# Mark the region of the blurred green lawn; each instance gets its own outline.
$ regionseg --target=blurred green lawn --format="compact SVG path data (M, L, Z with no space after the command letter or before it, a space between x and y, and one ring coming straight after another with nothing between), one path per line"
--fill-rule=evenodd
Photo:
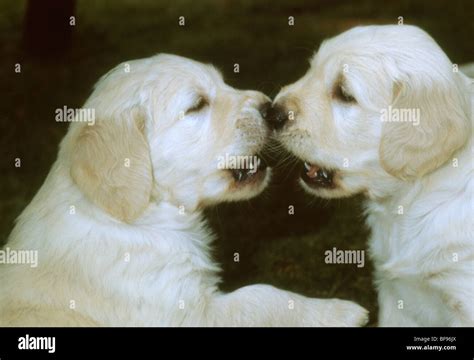
M473 1L386 1L366 0L357 2L340 0L315 1L310 4L302 0L285 1L215 0L136 1L128 0L103 1L79 0L73 46L65 55L47 59L29 58L20 51L20 44L25 1L0 3L0 81L2 89L0 108L1 164L0 243L4 242L12 228L13 222L39 188L56 156L58 143L67 130L67 124L54 122L54 110L61 106L79 107L85 101L95 81L110 68L122 61L149 56L159 52L174 53L214 64L222 70L228 83L237 87L261 90L272 96L284 85L297 79L307 69L308 59L323 39L359 24L393 24L403 15L405 23L421 26L433 36L454 62L461 63L474 60L473 38ZM376 297L372 282L370 261L366 258L366 266L360 269L353 265L324 265L324 251L336 247L340 249L365 249L368 232L364 225L361 209L361 198L333 201L310 198L297 188L295 171L286 168L279 170L272 185L260 198L238 204L225 204L208 211L208 216L219 238L215 247L216 255L224 270L222 288L228 290L250 283L263 282L315 297L336 297L355 300L371 311L371 324L376 322ZM178 27L178 16L186 16L186 27ZM14 63L22 63L22 74L14 73ZM233 74L233 63L240 63L240 74ZM287 26L288 16L295 16L295 26ZM22 168L14 168L14 158L21 158ZM287 208L292 204L296 214L290 215ZM234 263L234 253L239 253L240 261Z

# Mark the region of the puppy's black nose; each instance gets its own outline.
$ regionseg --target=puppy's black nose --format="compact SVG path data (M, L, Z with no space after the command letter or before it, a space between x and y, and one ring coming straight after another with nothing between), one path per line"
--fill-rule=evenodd
M267 108L266 116L264 117L268 124L274 129L280 129L288 120L288 114L285 108L279 104L275 104L268 109Z
M260 105L259 109L258 109L262 117L262 118L266 119L271 108L272 104L270 101L268 101Z

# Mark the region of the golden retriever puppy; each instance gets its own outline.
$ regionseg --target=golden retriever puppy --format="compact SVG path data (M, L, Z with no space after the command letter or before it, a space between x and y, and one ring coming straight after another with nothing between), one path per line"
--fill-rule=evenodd
M353 326L365 324L367 315L363 308L349 301L312 299L264 285L247 286L226 295L217 290L219 268L210 257L210 247L213 237L203 218L202 209L211 204L250 198L260 193L269 181L270 171L256 156L264 145L268 131L261 114L268 103L268 97L256 91L239 91L226 85L213 67L173 55L159 55L146 59L131 61L118 66L101 79L83 108L95 110L89 122L74 121L60 146L58 158L41 189L19 218L4 251L12 252L31 249L38 252L37 266L7 264L0 267L0 324L4 326L266 326ZM232 157L249 158L245 166L237 166Z
M368 199L366 204L367 222L371 229L370 251L375 267L375 274L379 295L379 321L381 326L474 326L474 252L472 196L473 192L472 121L473 83L454 66L432 38L416 26L359 26L323 43L313 58L309 72L294 84L284 87L275 99L269 120L278 130L278 138L287 149L302 160L301 184L309 193L326 198L345 197L364 192Z

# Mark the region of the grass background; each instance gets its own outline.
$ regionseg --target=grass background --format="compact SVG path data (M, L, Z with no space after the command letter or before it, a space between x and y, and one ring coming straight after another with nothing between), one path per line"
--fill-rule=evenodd
M474 60L473 33L473 1L443 0L417 1L370 0L356 1L334 0L307 1L193 0L156 1L118 0L110 1L78 0L72 47L64 55L47 58L25 56L20 46L26 1L1 2L0 7L0 149L2 154L0 164L0 244L5 242L15 219L40 187L56 156L58 143L67 130L67 124L54 122L54 109L65 106L80 107L88 96L95 81L108 70L122 61L149 56L159 52L173 53L212 63L221 69L228 83L239 88L257 89L273 97L281 86L294 81L307 70L308 59L323 39L360 24L393 24L403 15L405 23L421 26L437 40L453 62L460 63ZM376 323L376 297L372 282L370 261L366 258L366 266L361 269L353 265L328 265L324 263L324 251L336 247L340 249L365 249L368 235L361 212L361 198L330 201L309 198L297 187L295 170L285 168L278 171L270 188L260 198L237 204L226 204L207 210L207 215L219 238L215 247L216 257L223 267L223 290L231 290L246 284L264 282L314 297L339 297L356 301L371 311L371 324ZM186 16L186 26L178 27L178 16ZM233 74L233 63L240 63L240 74ZM288 16L295 16L295 26L287 26ZM14 72L15 63L22 63L21 75ZM21 158L22 167L14 167L14 158ZM294 205L295 215L289 215L288 208ZM241 259L238 263L233 261L236 251Z

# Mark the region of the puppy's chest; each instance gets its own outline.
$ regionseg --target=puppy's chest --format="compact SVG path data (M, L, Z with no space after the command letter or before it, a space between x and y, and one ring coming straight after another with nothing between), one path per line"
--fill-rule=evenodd
M375 264L376 269L385 269L386 272L391 270L396 271L402 268L413 267L417 261L422 260L424 252L419 242L413 240L417 235L412 232L409 219L402 213L392 212L377 212L368 215L367 221L371 229L371 236L369 244L370 248L371 256Z

